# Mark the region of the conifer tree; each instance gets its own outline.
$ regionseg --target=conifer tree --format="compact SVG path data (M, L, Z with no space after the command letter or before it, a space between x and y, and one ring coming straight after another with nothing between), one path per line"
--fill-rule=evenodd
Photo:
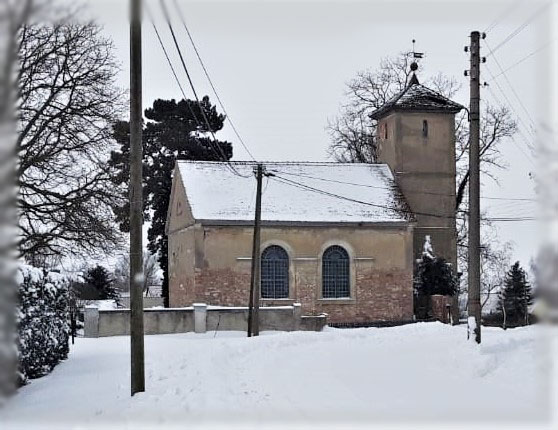
M457 292L458 284L458 279L451 265L443 258L437 257L434 253L430 239L430 236L426 236L421 259L417 261L415 276L415 289L416 293L426 295L435 295L435 294L452 296Z
M97 266L90 268L87 272L84 279L85 284L99 292L99 299L104 300L115 300L118 304L119 294L107 269L102 266L98 265Z
M423 247L422 259L416 260L415 268L414 285L414 311L417 318L422 319L428 318L432 316L431 310L432 306L431 295L437 295L454 296L457 292L459 283L459 279L452 267L444 258L435 255L429 235L426 235Z
M508 323L520 324L528 321L528 308L533 302L532 288L527 279L525 270L521 267L519 261L516 261L508 272L504 281L504 289L500 296L499 310L505 314L505 318Z
M225 116L217 112L215 106L211 104L209 99L206 95L199 102L191 100L155 100L152 107L144 110L146 121L143 132L143 168L144 186L143 191L144 219L152 222L148 231L148 249L152 254L157 254L160 267L163 273L162 290L165 306L168 306L168 239L165 233L165 227L172 182L172 173L176 160L226 161L232 157L232 143L225 141L214 140L212 136L223 128ZM114 183L119 186L125 185L126 190L129 177L129 122L121 121L114 125L114 138L120 146L120 150L112 152L109 164L116 172L113 179ZM114 208L122 231L129 231L129 209L126 191L123 196L126 204ZM209 128L204 119L204 115L209 124Z

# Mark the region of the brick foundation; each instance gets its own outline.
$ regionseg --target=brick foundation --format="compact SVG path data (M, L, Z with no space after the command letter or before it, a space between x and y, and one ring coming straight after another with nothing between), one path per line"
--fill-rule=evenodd
M322 313L328 313L328 321L335 323L368 323L378 321L407 321L413 319L413 296L411 275L403 271L384 272L380 271L369 271L356 274L352 297L348 299L325 300L320 298L320 292L315 274L311 276L302 269L296 272L296 285L290 285L290 299L272 300L261 300L261 306L271 306L301 303L303 315L318 315ZM195 272L195 281L171 287L171 307L189 306L196 302L203 302L209 305L230 306L246 306L249 298L250 274L227 269L215 270L197 268Z

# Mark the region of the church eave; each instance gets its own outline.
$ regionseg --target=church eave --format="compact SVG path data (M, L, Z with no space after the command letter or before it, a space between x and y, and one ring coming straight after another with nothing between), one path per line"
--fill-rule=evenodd
M370 114L369 117L374 120L377 120L386 116L392 113L400 112L415 113L436 113L451 114L455 114L461 111L465 107L461 106L450 107L446 106L442 107L422 106L411 107L397 106L385 106L378 109Z
M405 228L417 224L413 217L411 220L389 221L354 221L350 222L320 221L285 221L263 220L261 222L261 227L361 227L365 226L381 228ZM195 222L205 226L253 226L253 221L241 220L228 220L206 219L197 219Z

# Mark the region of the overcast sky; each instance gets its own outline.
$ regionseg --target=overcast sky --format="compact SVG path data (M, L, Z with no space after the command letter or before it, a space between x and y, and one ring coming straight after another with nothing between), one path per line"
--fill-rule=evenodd
M537 160L528 150L525 141L535 142L531 127L537 132L543 123L550 124L553 112L551 103L556 71L551 71L551 54L556 51L556 32L551 24L556 21L556 3L537 14L546 2L524 1L373 1L297 2L178 0L195 41L221 98L241 135L255 157L262 160L328 160L329 137L325 129L328 119L336 115L344 98L345 84L360 70L377 67L381 59L412 48L412 39L416 39L416 50L426 53L418 75L420 80L439 72L455 77L463 86L455 100L468 106L468 80L462 74L468 66L468 56L462 49L469 41L469 32L493 27L487 34L486 42L494 48L536 14L526 26L502 46L481 70L485 81L500 72L496 59L504 70L513 66L506 74L490 82L492 93L483 89L481 96L492 103L509 105L520 119L520 130L514 141L503 142L502 149L509 170L497 172L499 185L485 177L482 194L490 197L535 198L534 185L528 174L535 171ZM143 103L146 108L157 98L182 98L150 24L145 20L143 28ZM129 79L128 0L89 0L89 12L104 28L105 34L113 39L122 70L119 80L120 85L127 88ZM501 240L514 241L514 257L527 266L536 249L542 230L535 222L498 223ZM178 19L173 12L174 24L198 93L210 95L215 100ZM532 216L537 214L537 205L529 202L483 200L482 206L498 217ZM159 0L148 2L176 69L180 72L179 61L159 6ZM227 125L218 137L233 141L234 160L250 159ZM541 47L545 47L519 64L513 65ZM173 8L173 0L166 0L169 8Z

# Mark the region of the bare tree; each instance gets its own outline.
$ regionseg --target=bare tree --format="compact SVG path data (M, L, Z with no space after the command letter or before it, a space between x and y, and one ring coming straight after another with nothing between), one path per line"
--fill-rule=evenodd
M513 246L511 242L501 242L498 238L498 231L495 225L486 220L482 221L481 238L481 310L485 310L487 306L493 305L493 298L497 297L504 280L506 274L509 268ZM457 225L462 228L458 232L458 239L465 237L462 241L466 244L458 244L458 265L461 269L459 297L460 299L460 308L464 310L467 303L467 261L468 257L466 241L466 236L467 232L466 221ZM485 218L486 214L482 213L481 218Z
M493 107L487 104L482 113L482 117L480 135L480 150L481 170L484 175L497 182L497 177L495 174L495 170L507 168L498 145L505 139L513 136L517 130L517 126L516 121L512 119L510 112L507 107ZM456 211L463 205L469 179L468 148L469 150L468 129L468 123L465 116L462 114L457 117L456 134L456 154L457 172Z
M110 250L120 239L111 208L117 204L122 196L111 182L111 172L107 166L112 139L112 125L122 112L125 100L124 93L114 85L119 68L114 58L112 42L101 35L101 27L91 22L82 24L71 22L71 17L66 17L50 24L26 24L21 26L18 50L19 69L17 77L18 89L17 172L18 248L19 254L29 260L47 256Z
M403 52L396 56L384 58L377 69L358 72L355 78L347 83L346 101L341 107L339 115L330 121L327 128L331 139L329 150L331 156L339 162L362 162L375 163L377 155L376 131L377 123L368 117L372 112L380 107L406 87L411 76L410 64L413 60L411 52ZM480 164L483 175L497 182L497 170L507 168L499 146L505 139L513 136L517 130L517 126L508 109L503 107L494 107L486 103L482 112L480 144ZM467 193L469 178L468 153L469 143L469 133L468 112L462 111L456 117L455 137L456 145L456 202L455 202L459 267L465 268L467 259L467 218L468 210ZM492 286L498 283L497 268L503 260L506 246L487 246L482 254L485 269L484 284L486 288L497 288ZM448 98L453 98L462 86L454 79L439 73L423 80L426 85ZM460 277L462 285L460 297L465 297L467 277L465 273ZM492 234L492 229L483 221L484 237ZM426 75L423 70L421 80ZM491 244L485 240L485 245Z
M382 106L391 98L406 87L410 76L410 53L403 53L396 57L388 57L381 60L380 67L376 70L367 70L358 72L356 77L348 82L346 92L347 102L341 106L341 114L329 121L327 127L331 140L329 151L331 156L341 162L365 162L372 163L376 161L376 121L372 121L368 116L375 110Z
M369 118L370 113L383 105L407 86L411 75L410 64L413 60L410 52L404 52L396 56L383 59L378 69L358 72L356 77L347 83L347 102L342 105L340 114L330 121L327 128L331 138L330 153L336 160L344 162L376 162L376 122ZM494 168L505 168L498 145L506 138L514 135L517 127L507 108L495 108L486 104L482 114L481 145L481 168L483 173L495 180ZM469 178L468 165L468 128L467 111L456 115L456 154L457 170L456 211L464 210L463 205ZM451 98L459 91L460 85L456 80L439 73L425 80L425 84L446 97Z
M147 251L144 251L143 256L143 269L144 275L143 292L148 295L149 293L149 288L152 286L161 284L161 270L158 261L158 256ZM130 281L129 274L130 276L129 263L129 256L126 252L118 262L115 269L115 276L116 286L122 291L129 291Z
M485 237L484 244L481 249L481 311L485 311L486 307L489 307L495 304L495 300L503 287L506 274L510 264L512 245L508 242L500 244L495 237L494 240L488 240Z

